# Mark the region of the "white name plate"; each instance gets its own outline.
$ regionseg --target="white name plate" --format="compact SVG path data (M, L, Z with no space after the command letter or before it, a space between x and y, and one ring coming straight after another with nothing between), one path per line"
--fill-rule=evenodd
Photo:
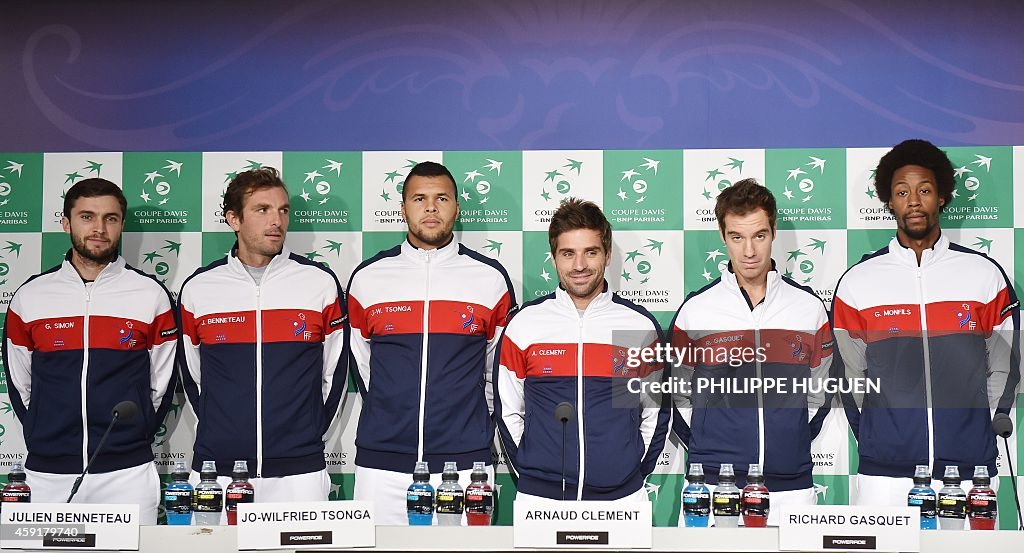
M834 506L828 505L803 506L785 505L779 507L779 550L784 551L794 550L805 551L843 551L920 552L920 512L918 508L906 507Z
M264 503L241 504L238 508L238 549L245 550L306 548L375 547L375 528L372 502L362 501L324 501L322 502Z
M139 506L135 504L84 504L8 503L3 505L0 527L0 549L57 549L80 550L139 550Z
M652 504L648 501L627 504L602 501L532 501L514 503L513 542L514 547L539 548L570 548L575 547L620 549L625 548L638 548L648 549L652 547Z

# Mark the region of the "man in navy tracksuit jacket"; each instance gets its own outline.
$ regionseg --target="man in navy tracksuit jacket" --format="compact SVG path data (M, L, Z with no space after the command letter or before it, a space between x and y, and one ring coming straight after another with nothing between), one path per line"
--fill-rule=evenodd
M1009 412L1020 378L1019 331L1019 304L1013 288L999 264L988 256L951 242L940 230L939 214L954 198L954 170L945 152L923 140L908 140L894 147L877 164L875 186L880 200L886 204L898 224L896 235L885 248L866 256L840 279L833 304L833 318L839 350L850 378L878 379L880 392L844 396L847 415L858 441L860 459L857 482L851 501L857 504L903 505L916 465L925 465L937 481L949 467L956 467L966 489L976 466L985 466L995 485L997 448L990 421L995 412Z
M365 261L353 273L347 290L352 329L351 344L362 402L356 438L355 499L375 501L375 521L382 525L406 525L406 493L416 461L427 461L435 488L439 483L444 462L455 461L465 487L474 462L483 462L491 473L493 432L488 381L496 344L508 313L515 303L511 282L501 263L464 247L451 232L459 213L454 179L444 165L425 161L413 167L404 184L402 211L409 227L406 241Z
M689 384L689 392L677 395L673 428L688 452L688 464L700 463L711 487L716 485L721 464L732 463L739 487L744 486L750 464L760 464L771 496L768 524L777 525L778 507L783 504L815 504L812 474L811 442L819 432L828 410L828 396L822 387L832 365L832 335L825 306L813 291L780 274L770 256L776 229L776 202L770 191L752 179L744 179L721 191L716 202L716 214L729 259L728 269L721 277L687 297L672 323L671 345L684 354L674 362L674 375ZM753 382L781 382L783 387L764 389L717 390L705 384L746 386Z
M214 461L223 486L229 481L234 461L245 460L256 489L256 502L327 500L330 487L325 461L323 437L339 410L347 376L346 331L340 286L331 269L290 252L284 245L288 222L289 195L276 170L269 167L240 173L229 184L224 197L224 215L238 239L228 256L196 271L182 286L180 305L182 328L183 379L188 399L198 418L192 469L197 472L205 461Z
M105 179L93 178L78 182L66 193L62 224L73 244L62 264L28 280L14 295L7 314L3 345L3 358L11 404L22 425L27 449L26 476L35 502L65 503L75 480L88 463L112 417L112 407L126 400L136 403L138 412L134 417L122 413L73 500L77 503L138 503L141 524L156 524L160 487L151 449L155 433L169 408L176 383L175 356L177 329L169 293L155 278L127 265L117 252L127 203L119 187Z
M661 403L655 394L630 394L629 380L661 383L663 364L633 363L628 354L660 342L660 326L646 309L610 291L603 275L611 259L611 226L596 204L570 198L553 214L548 235L560 286L555 292L524 305L510 320L500 343L500 364L495 370L495 416L507 461L517 480L517 506L545 500L602 500L630 502L648 501L645 479L652 472L663 449L670 416L667 401ZM558 404L568 401L574 413L564 425L565 439L563 466L563 425L555 415Z

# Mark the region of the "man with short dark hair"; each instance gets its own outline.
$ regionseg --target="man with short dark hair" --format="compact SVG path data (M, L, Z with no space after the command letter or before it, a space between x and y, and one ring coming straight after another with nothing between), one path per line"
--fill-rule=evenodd
M999 264L988 256L950 241L940 230L939 213L954 201L954 169L944 151L924 140L907 140L897 145L881 158L876 169L875 190L897 221L896 235L886 247L866 256L846 272L837 285L832 312L838 346L849 378L877 379L879 392L843 396L847 416L858 442L859 466L850 501L863 505L903 505L917 465L928 465L934 481L942 478L947 467L956 467L965 489L969 488L975 465L987 467L989 477L996 477L997 448L990 420L996 412L1010 412L1020 378L1019 329L1019 304L1013 287Z
M448 169L436 162L422 162L413 167L403 185L402 213L408 224L407 238L402 244L381 252L361 264L353 273L348 287L348 304L352 327L351 346L357 370L356 379L363 402L356 437L355 499L374 501L376 522L383 525L407 525L406 494L416 462L427 461L436 488L445 462L456 461L462 483L467 483L474 462L484 462L493 478L491 446L493 442L489 380L496 342L515 301L511 281L501 264L460 244L451 232L459 214L455 183Z
M631 363L627 352L656 345L661 339L661 328L648 310L611 292L603 275L611 260L612 228L598 206L592 202L569 198L553 214L549 228L549 243L560 286L554 292L524 305L510 320L501 339L499 360L494 376L495 416L508 465L517 477L517 506L544 500L599 500L635 502L648 501L645 479L652 472L663 449L670 413L656 394L638 394L626 383L660 381L664 373L660 364ZM573 413L563 426L555 411L562 401L572 406Z
M76 479L93 455L97 457L74 499L76 503L139 503L141 524L156 524L160 485L151 450L154 436L169 408L176 383L175 356L177 329L169 293L155 278L127 265L117 251L124 223L126 200L120 188L106 179L92 178L78 182L66 192L61 222L73 245L62 264L30 279L16 291L7 314L3 343L3 358L11 404L23 426L27 450L26 475L36 503L65 503ZM127 399L139 407L136 417L126 416L117 423L98 455L97 446L112 417L112 407Z
M238 239L228 256L198 270L183 283L180 298L184 387L198 420L192 467L197 472L205 461L215 461L222 486L229 482L234 460L245 460L256 489L256 502L328 500L330 480L325 467L323 437L340 408L347 376L347 330L340 286L331 269L292 253L284 246L289 220L288 191L273 167L241 172L230 182L224 196L224 216Z
M687 384L688 392L677 394L673 427L687 451L688 464L701 463L712 490L718 484L718 472L723 463L733 464L738 486L743 487L751 464L760 464L771 499L768 524L777 525L780 504L816 504L812 476L811 443L820 430L828 408L828 398L821 388L822 380L828 376L832 360L833 339L825 306L813 291L778 273L771 252L777 226L776 201L769 190L752 179L744 179L722 190L716 201L715 212L729 259L728 269L716 280L687 296L672 322L670 343L683 355L673 360L674 375ZM747 388L751 383L783 382L784 388ZM740 390L722 389L729 384L741 384Z

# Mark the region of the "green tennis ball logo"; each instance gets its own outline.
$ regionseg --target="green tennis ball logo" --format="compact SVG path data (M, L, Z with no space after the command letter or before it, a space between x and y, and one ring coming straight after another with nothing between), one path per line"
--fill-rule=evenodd
M155 265L155 271L158 275L162 276L166 275L169 271L169 265L164 262L160 262Z

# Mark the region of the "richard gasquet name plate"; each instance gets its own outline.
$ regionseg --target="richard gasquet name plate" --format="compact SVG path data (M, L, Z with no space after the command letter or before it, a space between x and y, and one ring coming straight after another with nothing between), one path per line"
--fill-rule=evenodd
M79 504L12 503L4 505L0 521L0 549L54 549L139 550L139 506L135 504Z

